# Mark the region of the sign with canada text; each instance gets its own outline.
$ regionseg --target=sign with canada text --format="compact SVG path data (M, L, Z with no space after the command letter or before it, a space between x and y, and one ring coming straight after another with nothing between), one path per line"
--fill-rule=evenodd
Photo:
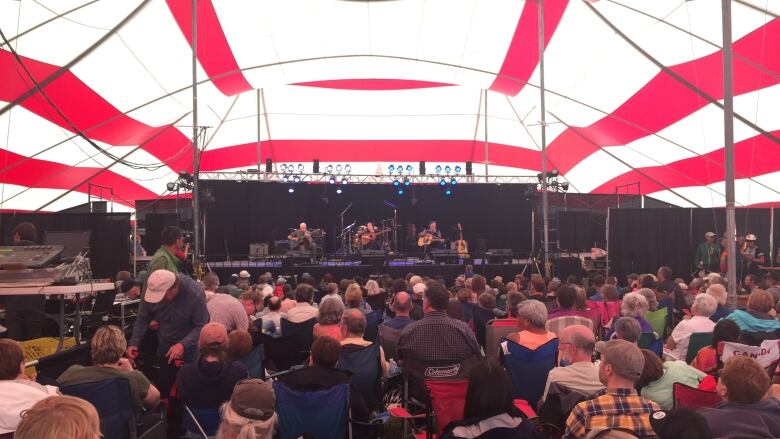
M723 342L723 348L722 359L724 363L730 358L738 355L747 356L754 359L765 368L770 366L780 359L780 340L766 340L759 346L752 346L731 342Z

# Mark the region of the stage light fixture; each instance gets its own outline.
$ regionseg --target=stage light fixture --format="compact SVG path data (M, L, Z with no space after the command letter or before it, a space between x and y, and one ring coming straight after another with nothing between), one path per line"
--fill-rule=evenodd
M413 167L411 165L407 165L406 167L406 171L409 173L412 173L413 171Z
M411 181L408 177L404 179L404 185L408 187L409 186L411 186Z
M458 174L461 172L461 167L459 166L455 166L454 169L455 173Z
M447 182L444 178L442 178L439 183L440 186L446 186Z
M172 182L168 182L170 183L167 183L167 190L172 192L176 190L176 183Z
M453 177L450 181L450 184L454 186L455 185L457 185L457 179Z
M304 170L304 165L302 164L298 164L298 168L297 166L298 172L302 173Z
M569 188L569 184L568 182L564 182L560 184L560 188L563 192L567 192Z
M296 174L293 178L293 182L295 183L299 183L301 181L301 177L297 175Z
M400 186L400 182L397 178L393 180L392 184L395 188L396 187Z
M332 174L333 172L333 166L332 164L328 164L326 168L326 173L328 174Z
M388 167L388 172L392 174L394 171L394 165L390 164Z
M404 168L402 164L398 164L396 167L396 169L399 175L400 175L404 172Z
M340 186L336 188L336 193L338 194L342 194L343 190Z
M335 168L336 173L341 173L342 171L342 166L341 164L337 164Z
M450 188L446 188L444 192L445 196L452 196L453 192L454 191Z
M288 189L288 193L292 193L291 194L295 192L295 188L291 185Z
M397 194L401 196L405 194L405 190L403 188L399 188L397 191Z
M283 175L282 180L283 182L287 183L289 180L289 176L287 175Z
M440 165L436 165L435 170L436 174L440 174L442 170L442 166Z
M348 182L349 178L347 176L343 176L341 180L341 184L344 185L348 184Z
M347 164L348 165L345 165L344 169L345 173L349 174L350 172L351 174L351 165Z
M335 184L336 180L335 181L335 176L331 174L328 178L328 183L331 184Z

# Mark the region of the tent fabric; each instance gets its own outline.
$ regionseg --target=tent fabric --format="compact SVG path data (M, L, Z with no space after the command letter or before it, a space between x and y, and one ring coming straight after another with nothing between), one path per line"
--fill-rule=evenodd
M388 163L474 163L475 174L533 176L541 170L540 77L538 43L538 0L262 1L197 0L198 124L206 127L201 171L229 171L252 168L270 158L275 164L292 163L351 164L354 173L386 172ZM0 209L54 211L84 203L89 195L114 201L119 209L132 209L135 200L159 197L180 171L192 172L192 2L188 0L21 0L0 3L0 71ZM679 206L724 206L721 19L720 1L545 0L544 4L545 72L548 167L558 169L573 193L643 193ZM780 202L780 121L775 108L780 100L780 26L774 2L733 1L734 80L736 196L738 205L772 205Z

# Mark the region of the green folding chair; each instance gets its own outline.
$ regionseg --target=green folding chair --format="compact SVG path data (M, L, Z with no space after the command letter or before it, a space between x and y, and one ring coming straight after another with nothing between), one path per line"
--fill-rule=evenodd
M651 312L647 312L645 319L649 322L652 327L654 332L661 338L665 338L668 315L668 308L663 307Z
M689 340L686 357L686 363L690 364L696 356L699 351L704 347L712 345L713 332L707 332L705 333L692 333Z

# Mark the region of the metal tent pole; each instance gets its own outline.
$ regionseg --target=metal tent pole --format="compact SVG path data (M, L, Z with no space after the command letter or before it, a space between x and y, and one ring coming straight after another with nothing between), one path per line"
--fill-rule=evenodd
M540 107L541 117L540 121L541 133L541 172L543 177L541 182L542 198L543 230L544 267L545 277L550 278L549 232L548 228L549 222L548 190L546 174L547 173L546 140L545 79L544 68L544 52L545 48L544 35L544 11L543 0L538 0L538 27L539 49L540 97Z
M192 104L193 110L192 114L193 118L192 136L193 148L193 186L192 195L193 217L193 241L194 249L192 253L192 261L197 273L198 260L200 253L200 232L199 228L200 218L199 177L199 167L200 149L198 119L198 92L197 69L197 6L198 0L192 0Z
M724 151L726 195L726 240L727 252L728 306L735 309L737 305L737 285L739 281L736 274L737 255L735 241L736 226L735 217L734 149L733 112L733 61L732 38L731 7L731 0L721 0L722 8L723 68L724 105L723 109L724 119Z

